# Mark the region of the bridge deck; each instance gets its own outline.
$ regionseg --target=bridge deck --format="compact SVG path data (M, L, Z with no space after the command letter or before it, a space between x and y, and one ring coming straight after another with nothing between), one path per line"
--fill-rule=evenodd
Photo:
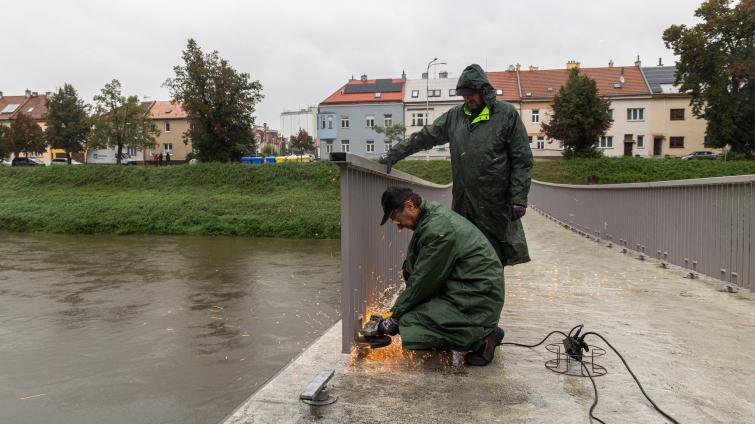
M684 279L682 270L662 270L654 263L640 261L576 235L533 213L524 217L533 262L506 269L507 297L501 322L507 333L506 340L534 343L554 328L564 330L583 322L586 329L603 333L623 354L656 403L681 422L755 422L755 338L755 310L752 293L731 294L718 291L719 286L708 281ZM589 380L557 375L545 369L542 363L550 357L546 350L504 346L498 349L494 365L482 368L456 368L445 365L443 360L389 357L382 360L359 360L341 352L341 328L338 324L260 391L254 394L227 419L226 423L309 422L348 423L403 422L538 422L585 423L593 395ZM609 422L663 422L638 390L616 356L609 352L602 362L609 374L596 379L601 398L595 415ZM315 375L330 367L337 371L329 386L340 400L313 415L308 406L301 404L297 397Z

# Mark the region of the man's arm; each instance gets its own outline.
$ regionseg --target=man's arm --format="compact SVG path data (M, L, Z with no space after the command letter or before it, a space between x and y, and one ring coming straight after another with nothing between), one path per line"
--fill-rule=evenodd
M444 285L453 267L456 257L454 250L454 243L451 234L436 234L429 235L429 242L422 246L414 267L416 271L406 282L406 288L398 297L392 309L392 316L400 320L400 316L407 312L419 304L424 302L436 294Z
M447 129L448 117L448 111L439 117L430 125L426 126L406 139L393 146L387 154L391 162L395 163L410 155L420 151L429 149L437 145L448 143Z
M514 110L513 124L509 135L509 139L507 145L511 168L508 194L509 202L513 205L519 205L526 206L528 194L530 187L533 162L532 153L526 131L519 115Z

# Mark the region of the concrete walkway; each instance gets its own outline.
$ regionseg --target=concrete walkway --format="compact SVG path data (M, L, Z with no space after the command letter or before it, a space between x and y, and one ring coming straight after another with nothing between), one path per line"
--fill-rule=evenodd
M682 270L662 270L655 262L643 262L578 236L532 212L524 218L533 262L506 269L507 297L500 323L507 333L505 341L536 343L554 328L565 331L582 322L586 330L599 332L621 351L653 400L681 423L755 423L755 305L752 295L723 293L714 282L684 279ZM371 352L366 358L340 353L340 324L338 324L229 416L225 423L468 423L476 422L537 423L589 423L588 411L594 396L589 379L563 376L549 371L542 364L553 355L541 347L530 349L511 346L499 346L494 363L485 368L453 367L449 356L402 353L397 346ZM595 415L609 423L665 422L644 398L616 356L610 351L598 362L608 368L608 375L596 378L600 399ZM323 369L335 369L336 374L329 385L338 402L312 411L297 398L312 378ZM599 339L587 339L591 344L606 347ZM561 341L555 335L550 342Z

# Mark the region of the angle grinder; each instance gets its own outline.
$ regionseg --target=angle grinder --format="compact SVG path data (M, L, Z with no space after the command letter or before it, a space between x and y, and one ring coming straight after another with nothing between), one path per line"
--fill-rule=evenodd
M379 325L382 319L379 315L371 315L370 319L363 326L357 339L357 343L362 347L368 347L373 349L385 347L391 344L391 337L384 334L379 334Z

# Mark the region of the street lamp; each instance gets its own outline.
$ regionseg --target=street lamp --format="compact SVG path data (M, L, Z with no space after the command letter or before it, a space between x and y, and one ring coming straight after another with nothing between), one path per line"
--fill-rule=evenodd
M435 62L439 59L436 56L433 60L428 63L426 73L426 109L425 118L423 123L425 127L429 118L429 75L430 77L429 71L431 66L446 65L446 62ZM429 160L429 150L426 156L426 159Z

